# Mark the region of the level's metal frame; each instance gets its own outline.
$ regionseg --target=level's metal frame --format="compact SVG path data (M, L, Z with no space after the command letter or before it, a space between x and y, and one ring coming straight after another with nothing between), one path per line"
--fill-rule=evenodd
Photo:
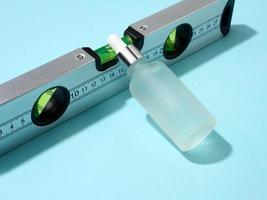
M80 48L5 83L0 86L0 155L22 144L48 130L58 125L84 111L110 97L126 89L129 81L126 75L126 66L119 62L119 63L104 71L100 71L96 69L96 59L88 53L85 48ZM222 28L222 16L228 5L235 2L231 0L185 0L135 23L129 27L144 37L141 51L148 60L153 60L158 59L170 65L223 37L226 33ZM39 127L33 124L31 118L31 112L36 99L46 90L55 86L62 86L68 89L71 95L70 105L62 117L54 123L45 127ZM193 27L193 38L187 49L178 58L171 60L165 59L162 52L165 41L171 31L179 25L179 24L188 23Z

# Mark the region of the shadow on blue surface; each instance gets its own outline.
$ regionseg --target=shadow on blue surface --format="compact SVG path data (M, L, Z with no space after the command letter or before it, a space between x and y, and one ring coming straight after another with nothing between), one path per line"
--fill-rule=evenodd
M22 164L28 161L32 158L68 138L89 126L106 117L110 114L122 108L126 101L131 96L127 90L85 112L63 124L57 127L28 143L1 157L0 160L0 175L10 171ZM225 38L217 42L182 61L182 65L180 68L179 63L174 66L174 71L178 76L194 69L211 59L239 44L246 41L255 35L258 32L245 25L233 25L230 34ZM198 148L191 152L184 154L187 159L195 163L202 164L208 164L218 162L226 158L231 154L231 146L219 134L215 132L208 137L206 142ZM210 151L214 151L212 155Z
M221 136L214 130L204 141L195 148L192 150L188 152L182 152L175 144L167 135L156 123L148 114L146 118L146 119L172 146L183 154L185 158L186 158L190 161L197 164L211 164L216 163L222 161L231 155L232 151L232 146Z
M217 163L226 159L232 154L233 150L232 146L219 134L214 130L201 144L194 149L188 152L184 152L183 155L190 161L197 164L210 164Z
M123 108L127 101L131 96L128 90L127 90L93 107L87 111L73 118L49 131L36 138L31 141L0 157L0 175L5 173L14 169L20 165L28 161L35 156L42 153L63 141L70 138L84 129L97 122L107 117L111 114Z

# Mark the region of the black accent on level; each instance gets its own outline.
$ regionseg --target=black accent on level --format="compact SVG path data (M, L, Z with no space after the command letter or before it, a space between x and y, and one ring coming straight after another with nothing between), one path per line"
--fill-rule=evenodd
M140 50L141 50L144 44L144 35L140 33L130 26L125 30L124 35L126 35L130 36L133 41L134 46L135 46Z
M225 36L229 33L231 26L232 17L234 9L235 0L229 0L226 5L223 12L221 20L220 27L222 34Z
M183 23L185 24L181 24L176 27L176 35L174 47L174 51L167 51L166 45L168 38L166 40L163 50L163 54L166 59L171 60L176 58L180 56L187 48L191 42L193 34L193 29L191 25L187 23Z
M94 58L96 63L96 68L98 68L96 69L101 68L101 61L99 56L95 51L88 47L83 47L82 50L83 50L88 54Z
M46 126L51 124L58 120L65 112L69 105L70 101L70 94L67 88L61 87L54 87L57 88L56 90L47 104L40 115L39 116L35 116L34 111L35 113L35 109L37 109L38 101L40 97L38 99L34 105L31 116L32 120L33 123L38 126Z
M91 48L87 47L83 47L82 49L91 56L95 59L96 65L96 69L99 71L104 71L115 65L119 62L118 58L117 58L106 63L102 65L101 64L100 56L94 51Z
M102 64L101 67L97 67L97 70L100 71L104 71L114 66L119 62L118 58L111 60L106 63Z

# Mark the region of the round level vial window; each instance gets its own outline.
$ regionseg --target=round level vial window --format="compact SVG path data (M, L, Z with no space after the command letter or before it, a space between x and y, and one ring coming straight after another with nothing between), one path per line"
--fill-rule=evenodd
M193 35L193 29L191 25L189 24L181 24L170 33L164 45L163 54L165 58L170 60L173 59L177 58L179 56L186 50L190 43Z
M69 90L63 87L54 87L47 90L42 94L40 96L36 101L33 107L31 116L32 120L33 123L38 126L46 126L51 124L58 120L65 112L70 102L70 95Z

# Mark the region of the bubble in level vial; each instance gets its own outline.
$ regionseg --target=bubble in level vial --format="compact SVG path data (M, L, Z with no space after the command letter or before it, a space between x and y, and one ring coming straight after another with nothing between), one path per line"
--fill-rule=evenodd
M81 98L102 87L111 82L125 75L126 73L126 69L125 69L121 66L114 68L99 76L85 82L79 86L71 90L70 96L71 100L71 104L72 103ZM0 140L7 136L11 135L17 131L22 129L32 124L33 124L31 116L32 110L30 110L18 116L17 116L10 120L1 124L0 125Z

